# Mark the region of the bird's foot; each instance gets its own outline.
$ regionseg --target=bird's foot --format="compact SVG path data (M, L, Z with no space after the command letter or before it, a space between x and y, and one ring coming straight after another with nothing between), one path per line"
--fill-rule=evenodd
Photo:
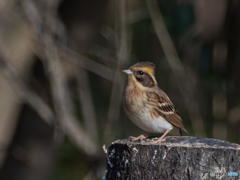
M166 140L166 138L160 138L162 137L158 138L158 139L151 142L149 143L152 144L157 144L163 142L167 141Z
M166 135L172 130L169 130L165 131L163 135L156 140L152 141L151 144L156 144L166 141L166 137L165 139Z
M136 137L130 136L130 139L134 141L143 140L147 138L149 136L145 134L142 134Z

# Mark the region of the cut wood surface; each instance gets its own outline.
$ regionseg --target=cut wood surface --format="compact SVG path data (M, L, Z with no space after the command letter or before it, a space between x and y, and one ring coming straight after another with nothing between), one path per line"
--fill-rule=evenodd
M151 144L152 139L148 139L143 141L132 141L129 139L119 140L115 141L109 146L107 156L107 166L106 179L115 180L121 179L138 180L166 180L170 179L177 180L183 180L187 179L191 180L214 179L231 179L236 180L240 179L240 145L216 139L191 137L184 136L178 137L173 136L166 138L166 141L160 144Z

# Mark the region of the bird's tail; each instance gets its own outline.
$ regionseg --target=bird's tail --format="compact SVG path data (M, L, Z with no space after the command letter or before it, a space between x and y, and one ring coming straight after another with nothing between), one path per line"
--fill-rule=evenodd
M179 128L180 137L181 136L183 135L183 131L187 134L189 134L189 132L184 128Z

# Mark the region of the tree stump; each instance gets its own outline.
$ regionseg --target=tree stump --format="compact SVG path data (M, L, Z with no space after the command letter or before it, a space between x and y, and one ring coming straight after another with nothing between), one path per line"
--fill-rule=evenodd
M187 179L192 180L227 179L227 180L231 179L235 180L240 179L240 145L216 139L191 137L184 136L178 137L173 136L166 138L166 141L160 144L151 144L152 139L148 139L144 141L132 141L128 139L114 141L109 147L107 155L107 166L106 179L111 180L169 180L185 180Z

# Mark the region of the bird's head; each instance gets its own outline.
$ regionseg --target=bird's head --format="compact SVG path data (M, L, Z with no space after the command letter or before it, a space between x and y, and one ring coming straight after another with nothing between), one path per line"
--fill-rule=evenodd
M128 67L130 68L122 71L128 74L129 80L131 83L135 83L138 85L149 88L153 87L157 85L157 82L155 76L155 64L154 64L150 62L139 62L139 63L132 65L134 66Z

